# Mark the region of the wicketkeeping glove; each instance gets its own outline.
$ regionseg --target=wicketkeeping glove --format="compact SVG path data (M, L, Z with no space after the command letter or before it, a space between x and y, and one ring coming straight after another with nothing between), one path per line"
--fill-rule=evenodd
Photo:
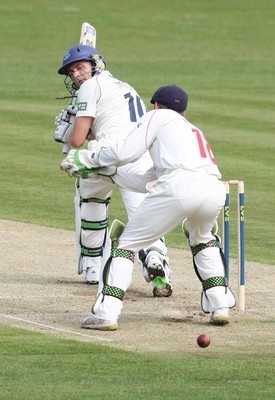
M69 135L72 130L74 121L78 108L71 105L69 105L67 110L63 109L60 113L55 119L56 129L54 133L54 140L58 142L67 143L68 141L68 137Z
M71 177L72 177L74 172L77 171L78 171L78 167L76 167L74 160L74 155L76 151L77 150L71 149L73 150L70 150L67 157L61 161L60 165L60 169L66 172Z
M97 176L103 179L106 178L110 182L111 177L115 174L117 169L115 166L107 167L100 167L93 163L90 156L91 151L83 150L77 150L73 149L69 151L69 152L67 157L61 161L60 165L60 169L64 171L71 177L73 176L77 178L88 179L88 178Z
M60 165L60 169L64 171L71 177L73 176L79 178L86 178L89 176L86 174L96 174L101 168L99 167L89 168L85 165L80 162L79 158L79 154L80 150L77 150L73 149L71 150L70 150L67 157L61 161Z

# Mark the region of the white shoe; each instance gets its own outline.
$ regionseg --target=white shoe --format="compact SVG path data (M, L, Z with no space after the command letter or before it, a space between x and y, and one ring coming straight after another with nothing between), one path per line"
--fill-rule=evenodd
M118 326L117 322L101 319L96 318L93 314L90 314L89 316L82 320L81 325L82 328L89 329L99 330L108 331L112 331L117 330Z
M229 308L220 308L211 313L210 322L211 323L215 325L225 325L229 323Z
M99 283L100 273L100 268L99 266L96 266L88 268L87 267L86 272L85 283L88 284L95 285Z

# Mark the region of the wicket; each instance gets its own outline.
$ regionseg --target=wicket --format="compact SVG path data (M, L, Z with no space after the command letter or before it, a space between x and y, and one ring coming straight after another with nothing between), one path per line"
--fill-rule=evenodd
M229 180L224 182L226 189L226 198L223 213L223 247L226 263L226 271L225 275L228 283L229 281L229 269L230 247L230 234L229 230L230 224L230 185L237 185L238 203L237 209L238 217L238 304L238 308L241 312L245 310L245 267L244 224L244 182L237 180Z

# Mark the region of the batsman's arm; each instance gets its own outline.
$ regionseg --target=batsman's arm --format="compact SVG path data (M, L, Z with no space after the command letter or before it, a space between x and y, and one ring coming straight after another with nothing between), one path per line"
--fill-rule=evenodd
M91 127L93 123L94 118L87 116L80 116L75 118L73 128L68 137L68 142L72 148L80 148L88 138L88 141L91 134Z

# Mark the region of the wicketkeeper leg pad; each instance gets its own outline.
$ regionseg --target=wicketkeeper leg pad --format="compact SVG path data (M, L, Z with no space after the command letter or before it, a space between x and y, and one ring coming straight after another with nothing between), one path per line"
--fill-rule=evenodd
M225 262L223 253L220 244L220 239L216 235L216 238L206 243L201 243L194 246L190 246L193 256L193 262L195 271L202 284L203 291L201 297L201 304L203 311L207 313L214 311L219 308L232 308L235 304L235 299L233 294L227 284L225 277Z
M123 305L122 301L124 297L125 292L131 284L133 268L135 256L133 252L114 247L111 252L111 256L106 263L103 269L103 286L101 291L98 295L92 307L92 313L96 315L96 317L107 320L116 321L121 312Z

